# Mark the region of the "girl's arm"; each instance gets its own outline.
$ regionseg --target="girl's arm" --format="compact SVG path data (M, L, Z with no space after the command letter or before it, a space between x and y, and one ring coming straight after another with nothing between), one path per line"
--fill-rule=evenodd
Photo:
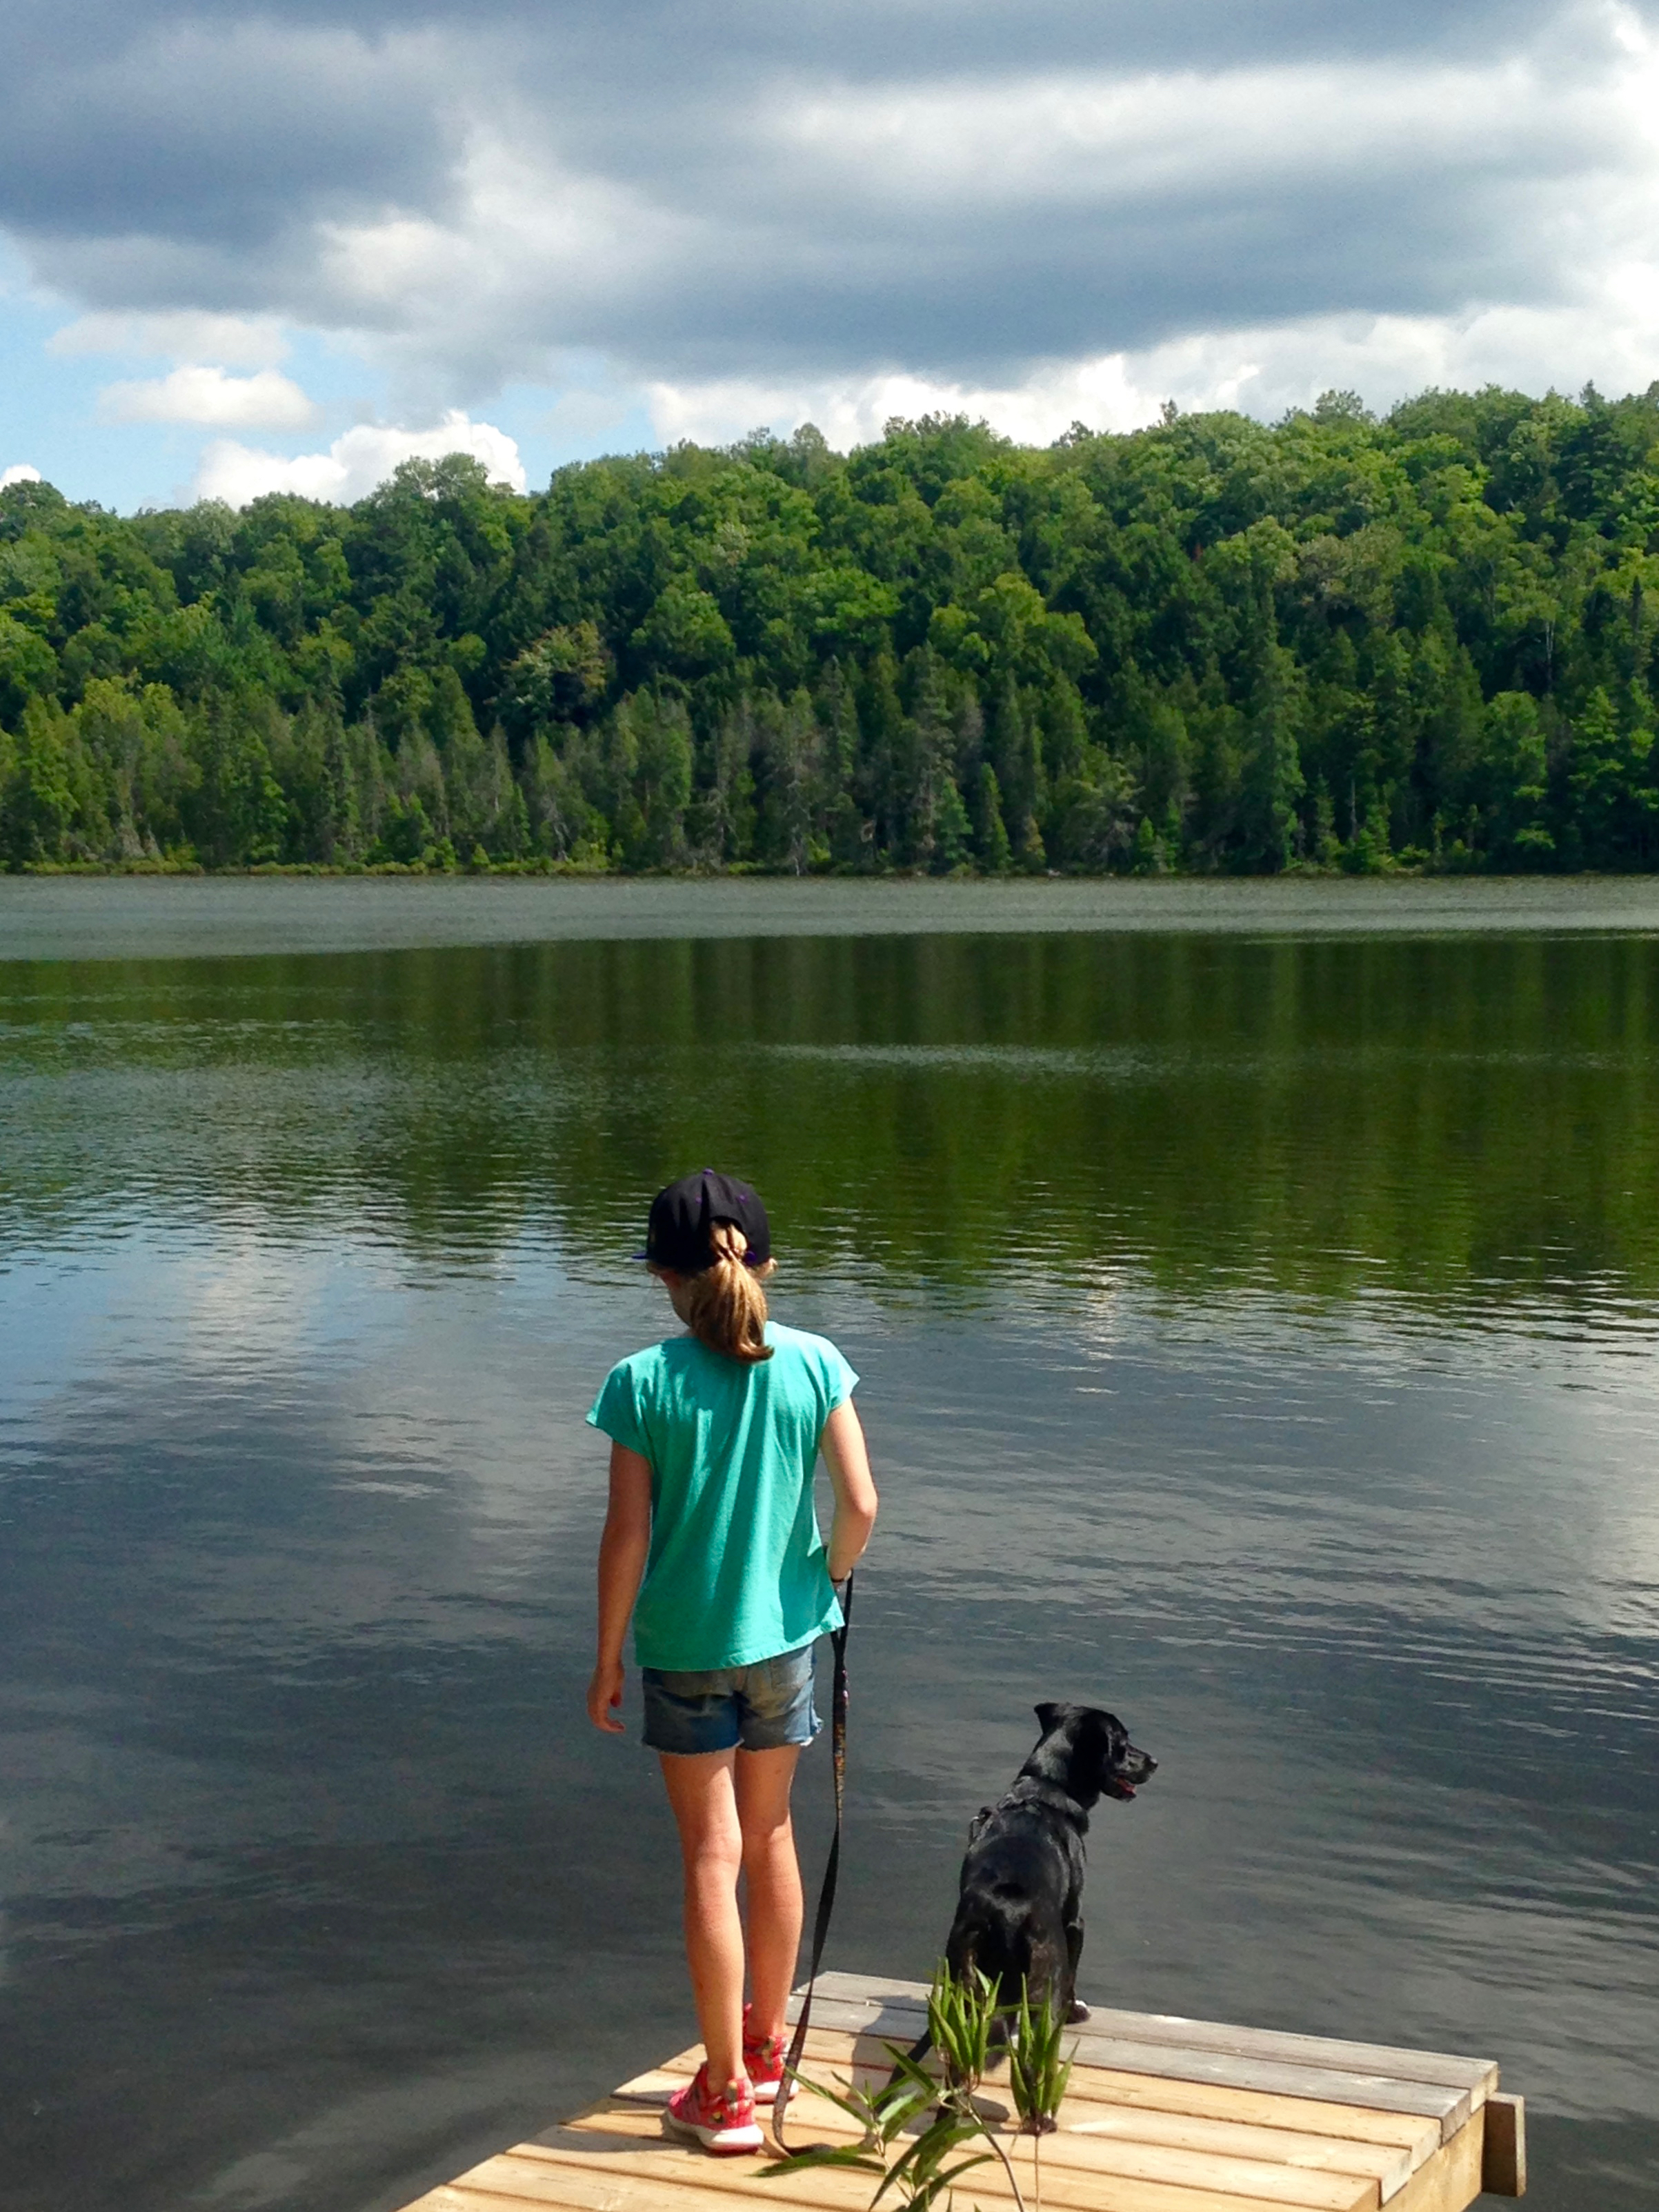
M842 1582L866 1547L876 1520L878 1500L871 1474L865 1437L850 1398L831 1411L820 1439L820 1448L830 1475L835 1503L828 1553L829 1573L833 1583Z
M623 1699L624 1638L647 1560L651 1531L651 1468L645 1457L612 1440L611 1451L608 1510L599 1547L598 1656L586 1699L589 1717L596 1726L609 1733L623 1733L623 1723L611 1716Z

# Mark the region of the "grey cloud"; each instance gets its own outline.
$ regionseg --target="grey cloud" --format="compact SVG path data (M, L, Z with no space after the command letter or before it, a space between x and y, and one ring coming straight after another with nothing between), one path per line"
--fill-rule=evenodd
M60 66L39 68L0 144L0 206L26 235L70 240L139 234L183 244L210 240L236 246L268 241L303 214L433 196L448 147L434 86L435 57L420 46L371 48L351 33L282 31L252 22L223 27L165 26L121 52L68 57Z
M1559 299L1571 277L1540 245L1534 216L1547 182L1618 162L1574 94L1610 68L1605 17L1559 0L1410 0L1364 9L1326 0L1133 1L805 0L586 0L471 10L370 0L284 0L254 15L240 0L59 9L22 0L14 48L15 125L0 142L0 213L44 276L95 307L269 309L303 323L380 332L433 400L477 401L508 375L543 375L559 349L593 349L647 377L907 368L945 374L1011 374L1021 362L1150 345L1195 330L1332 313L1445 313L1475 301ZM1237 161L1172 124L1165 160L1132 177L1097 146L1034 198L1005 147L956 194L836 157L836 103L995 88L1045 76L1204 76L1322 65L1425 73L1485 67L1532 54L1556 91L1522 118L1435 121L1355 152L1291 144ZM424 224L400 289L331 249L335 232L398 216ZM770 127L797 102L816 100L830 117L828 143L794 146ZM540 210L521 243L502 240L501 191ZM503 156L490 196L466 170L495 145Z
M247 23L357 31L369 37L437 29L514 31L604 70L622 57L650 61L655 76L672 56L676 73L730 62L740 70L787 64L853 75L938 74L1027 66L1034 57L1090 67L1228 67L1271 58L1487 54L1525 43L1563 14L1561 0L1393 0L1393 4L1356 8L1350 0L1260 0L1247 9L1226 0L807 0L785 9L767 0L502 0L469 8L454 0L268 0L255 11L245 0L198 0L185 9L162 0L87 0L68 8L46 0L15 0L9 13L13 52L40 60L123 49L164 27ZM1659 0L1634 0L1633 15L1659 18Z
M577 335L662 362L677 377L719 377L738 365L776 374L896 366L942 377L965 374L992 382L1015 377L1031 359L1140 349L1185 331L1341 312L1355 307L1357 269L1364 267L1362 304L1401 313L1452 313L1472 297L1528 298L1539 290L1540 272L1520 242L1498 234L1511 204L1447 203L1431 189L1407 210L1355 191L1322 193L1316 206L1259 201L1224 208L1170 204L1121 217L1078 213L1041 228L1008 222L943 243L921 227L908 237L856 242L802 269L784 246L750 268L728 271L714 302L701 287L617 304L604 325Z

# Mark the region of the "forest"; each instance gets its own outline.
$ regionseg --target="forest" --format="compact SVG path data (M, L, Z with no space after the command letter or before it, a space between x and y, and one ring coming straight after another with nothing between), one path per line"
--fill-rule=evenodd
M538 495L493 484L469 457L412 462L349 510L285 495L121 517L30 482L0 491L0 856L10 870L252 868L998 872L1641 870L1659 867L1659 381L1639 397L1429 391L1379 419L1345 392L1269 427L1234 413L1180 414L1129 435L1074 429L1047 449L1020 447L961 416L890 422L880 441L841 456L813 429L568 465Z

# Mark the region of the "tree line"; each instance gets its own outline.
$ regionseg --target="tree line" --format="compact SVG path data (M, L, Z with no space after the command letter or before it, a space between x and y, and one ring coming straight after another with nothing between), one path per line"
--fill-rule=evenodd
M840 456L815 429L568 465L536 495L495 485L469 457L412 462L349 510L275 494L238 514L218 503L120 517L30 482L0 492L0 856L9 866L886 870L923 872L1644 869L1659 866L1659 765L1654 702L1659 621L1659 382L1641 397L1429 392L1377 419L1343 392L1269 427L1234 414L1180 415L1127 436L1075 428L1048 448L1022 447L961 416L890 422L881 441Z

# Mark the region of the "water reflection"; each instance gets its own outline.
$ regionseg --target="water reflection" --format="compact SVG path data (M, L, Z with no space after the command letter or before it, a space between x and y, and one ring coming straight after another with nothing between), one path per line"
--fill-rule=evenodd
M598 1462L580 1414L610 1359L663 1325L659 1295L628 1266L643 1195L690 1160L742 1159L768 1191L787 1258L779 1309L848 1346L886 1477L883 1540L860 1603L856 1841L836 1941L843 1965L925 1973L945 1926L963 1819L1018 1763L1037 1697L1107 1694L1164 1763L1155 1791L1100 1824L1085 1981L1118 2002L1492 2052L1542 2110L1540 2205L1634 2212L1656 2179L1659 1510L1654 1467L1659 946L1634 939L1302 944L1077 939L563 945L277 960L0 970L5 1058L0 1444L8 1923L6 2167L18 2206L388 2207L626 2069L684 2022L665 1821L647 1762L581 1725Z
M91 970L63 964L14 969L5 1006L21 1148L4 1163L4 1228L23 1240L86 1224L100 1237L133 1206L293 1235L331 1207L453 1261L539 1230L599 1261L636 1211L636 1193L692 1152L738 1151L770 1178L803 1254L874 1267L878 1284L971 1289L1019 1251L1066 1267L1119 1259L1188 1289L1236 1279L1326 1300L1379 1284L1451 1311L1534 1288L1566 1308L1601 1289L1650 1297L1659 1285L1656 952L1652 939L1255 943L1242 939L1024 939L604 944ZM127 1121L127 1142L110 1152L111 1115Z

